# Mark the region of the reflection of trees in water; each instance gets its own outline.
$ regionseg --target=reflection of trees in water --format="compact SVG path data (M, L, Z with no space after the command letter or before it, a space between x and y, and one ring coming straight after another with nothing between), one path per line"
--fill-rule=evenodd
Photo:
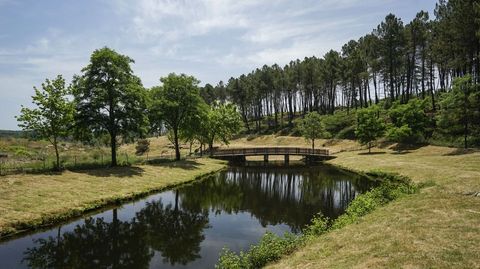
M148 268L154 254L153 250L160 251L165 261L173 265L178 263L185 264L199 258L200 244L204 239L202 232L208 224L208 212L189 211L179 207L177 199L174 205L169 204L165 206L161 201L150 202L129 221L119 221L115 210L113 210L113 222L105 222L103 218L87 218L84 223L75 227L73 231L60 234L60 227L57 237L34 240L35 246L26 250L23 262L32 268Z
M76 226L73 231L60 234L60 228L56 238L51 236L46 239L41 239L35 240L36 247L27 249L24 260L30 268L147 268L153 255L153 253L145 243L145 232L136 220L129 222L119 221L116 217L116 210L113 210L114 217L112 222L105 222L103 218L99 218L95 219L91 218L85 220L84 224Z
M217 212L222 210L236 213L244 211L250 212L259 219L262 225L285 223L291 227L293 231L298 231L309 222L312 216L320 211L325 215L334 218L341 214L358 192L366 189L365 181L355 175L347 174L327 167L297 170L279 168L273 172L266 172L253 168L243 168L232 168L213 179L181 189L182 204L189 208L195 207L208 208Z
M200 257L200 244L205 239L203 231L208 225L208 214L210 209L217 213L224 211L231 213L249 212L260 220L263 225L285 223L291 227L293 231L298 231L309 222L313 214L322 211L326 216L337 217L358 192L366 189L365 182L360 178L324 168L320 169L277 169L273 172L266 172L252 168L233 168L213 178L175 191L175 201L170 204L163 204L161 200L149 202L129 221L118 221L116 210L112 210L113 218L112 222L106 222L103 218L87 219L71 231L62 233L59 227L58 235L34 241L35 246L26 250L23 262L32 268L147 268L156 251L160 252L165 263L184 265Z
M177 191L174 205L170 204L164 206L160 200L147 203L146 207L136 214L140 223L146 228L148 244L151 248L160 252L164 258L164 262L168 262L173 265L178 263L184 265L200 257L200 244L205 238L202 230L208 226L208 211L194 210L187 210L179 208L178 199L178 193Z

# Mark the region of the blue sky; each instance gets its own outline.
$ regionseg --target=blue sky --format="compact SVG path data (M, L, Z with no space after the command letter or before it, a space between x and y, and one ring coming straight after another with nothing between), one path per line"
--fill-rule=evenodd
M147 88L159 84L159 78L171 72L184 73L196 76L203 83L215 84L219 81L248 72L263 65L276 63L283 65L294 59L312 55L321 56L331 49L339 50L349 39L356 39L374 29L388 13L394 13L407 23L421 10L430 11L431 17L436 0L295 0L188 0L81 0L0 0L0 129L18 129L14 116L18 115L21 105L30 106L30 97L33 93L33 86L39 86L47 78L52 78L61 73L68 81L86 65L93 50L104 46L108 46L135 59L133 69Z

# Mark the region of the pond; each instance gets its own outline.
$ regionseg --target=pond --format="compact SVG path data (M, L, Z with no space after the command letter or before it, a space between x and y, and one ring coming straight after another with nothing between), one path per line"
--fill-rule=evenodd
M267 166L261 165L250 165L239 167L231 167L201 181L172 190L155 194L134 202L127 203L117 208L107 210L63 225L8 241L0 243L0 268L213 268L223 247L227 247L234 251L246 250L252 244L256 243L267 230L281 235L286 232L299 233L315 214L321 212L332 219L342 214L349 203L357 195L369 189L372 183L360 176L324 165L306 167L301 165L282 166L271 164Z

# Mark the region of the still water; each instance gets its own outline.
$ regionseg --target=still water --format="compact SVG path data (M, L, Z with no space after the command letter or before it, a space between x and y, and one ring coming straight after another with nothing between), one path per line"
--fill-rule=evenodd
M331 218L339 216L355 196L367 190L371 183L359 176L327 166L308 167L295 165L287 166L255 166L231 167L200 182L150 196L143 199L47 230L5 242L0 243L0 268L213 268L223 247L227 247L235 251L246 250L251 244L256 243L267 230L279 234L287 232L298 233L318 211Z

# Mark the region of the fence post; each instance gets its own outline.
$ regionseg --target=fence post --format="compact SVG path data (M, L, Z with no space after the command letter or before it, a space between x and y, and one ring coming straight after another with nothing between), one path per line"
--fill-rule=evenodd
M128 154L126 151L125 153L127 164L128 165L129 164L128 155Z
M76 167L77 163L77 157L78 156L74 155L74 167Z

